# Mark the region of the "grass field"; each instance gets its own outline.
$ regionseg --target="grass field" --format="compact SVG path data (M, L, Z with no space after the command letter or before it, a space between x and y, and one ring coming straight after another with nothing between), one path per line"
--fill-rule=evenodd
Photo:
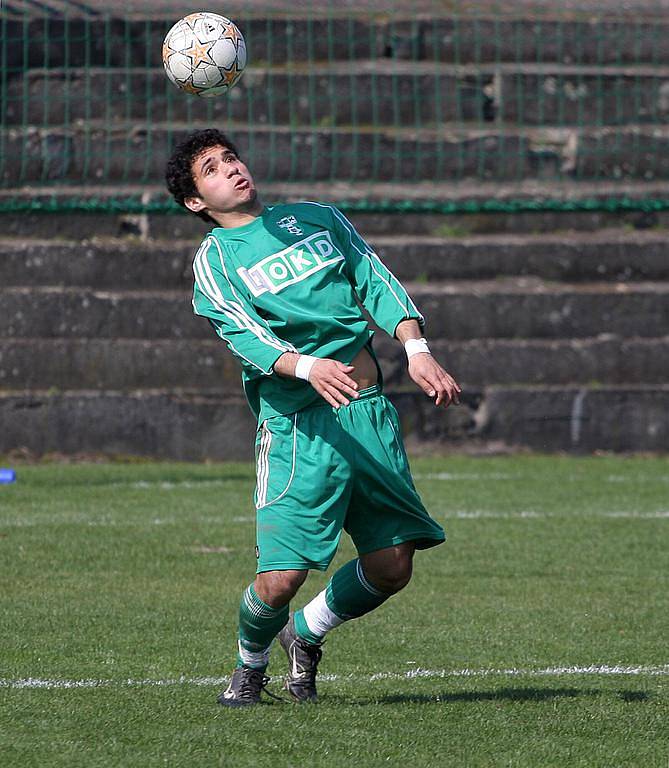
M18 466L18 483L0 488L0 764L8 768L72 766L358 766L658 766L669 767L669 460L660 458L495 457L414 459L415 481L433 515L447 528L447 544L419 555L413 583L377 612L334 631L325 648L318 706L273 702L245 711L224 711L214 701L234 663L236 618L241 590L252 579L254 538L252 505L253 469L250 465L104 464ZM276 647L270 668L273 690L279 693L284 660ZM302 590L303 601L322 588L326 577L313 573ZM338 564L353 554L348 541L339 551Z

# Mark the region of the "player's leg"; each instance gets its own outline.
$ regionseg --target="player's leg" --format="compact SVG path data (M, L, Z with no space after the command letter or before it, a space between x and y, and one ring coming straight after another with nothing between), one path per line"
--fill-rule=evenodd
M416 548L413 540L361 555L360 560L363 571L369 581L380 590L390 594L395 594L405 587L411 579L413 568L413 556Z
M265 675L272 641L288 619L288 603L304 581L310 568L325 570L335 553L350 495L346 462L329 460L327 444L319 447L321 441L318 410L328 413L332 410L326 406L308 413L272 419L259 430L256 504L257 512L257 573L255 581L244 590L240 606L237 665L230 687L219 696L219 703L231 706L256 703L267 679Z
M411 577L411 557L414 550L436 546L445 540L444 530L428 513L414 485L401 434L401 427L397 411L383 395L352 403L342 415L346 422L354 465L354 481L350 504L345 525L367 567L379 571L377 578L382 581L388 573L396 573L400 579ZM411 542L410 550L396 546Z
M271 571L257 574L255 581L246 588L241 599L239 616L238 660L237 666L245 666L264 671L269 663L270 648L273 640L288 620L288 604L304 581L308 572L304 570L289 570L287 571Z
M350 619L362 616L378 607L408 583L411 577L413 554L416 548L426 548L441 543L445 537L442 529L427 513L414 487L400 435L400 427L395 410L385 398L375 393L339 410L339 417L349 436L348 444L355 470L353 491L346 521L346 529L351 535L360 555L339 569L333 576L326 589L294 616L294 630L297 637L310 644L319 644L330 630ZM290 622L281 633L286 634L291 628Z
M327 632L346 621L363 616L376 608L407 585L411 577L413 554L416 548L412 541L404 543L361 555L347 563L335 572L324 590L294 615L295 632L299 637L313 644L321 644Z
M238 707L257 703L267 680L265 673L269 660L271 646L275 637L287 622L289 613L288 604L306 578L308 572L304 569L283 571L270 571L257 574L255 581L247 587L242 596L239 612L238 645L237 664L228 687L219 695L218 702L224 705Z
M288 622L280 632L278 638L289 659L289 672L286 684L287 689L297 701L317 701L316 682L317 668L321 658L321 646L327 633L346 621L360 617L377 608L393 594L395 584L401 584L399 579L393 580L389 570L383 570L382 557L377 564L377 572L385 574L383 590L370 581L360 560L356 558L338 569L333 575L325 588L300 610L291 615Z
M346 621L361 617L382 605L389 597L404 588L411 578L413 554L415 547L412 541L365 554L347 563L334 573L326 588L301 609L294 613L279 634L279 640L288 656L290 664L287 688L297 701L316 701L316 669L321 657L321 646L327 633Z

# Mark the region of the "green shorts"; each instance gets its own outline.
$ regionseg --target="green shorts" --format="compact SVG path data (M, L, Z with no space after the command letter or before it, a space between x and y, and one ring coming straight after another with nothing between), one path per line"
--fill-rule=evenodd
M294 569L327 569L336 552L342 529L350 535L360 555L409 541L415 541L417 548L427 548L445 541L444 531L428 514L414 486L402 440L398 416L394 407L376 385L360 392L360 398L337 410L324 402L290 415L269 418L259 426L256 439L257 572Z

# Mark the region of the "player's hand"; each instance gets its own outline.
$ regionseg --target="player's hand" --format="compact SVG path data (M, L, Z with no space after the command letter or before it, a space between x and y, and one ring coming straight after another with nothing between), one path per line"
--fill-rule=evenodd
M316 361L312 367L309 376L309 382L316 391L331 405L336 408L342 405L348 405L351 398L355 399L359 396L357 390L359 385L350 376L355 367L347 365L333 359L324 358Z
M434 397L436 406L443 404L446 408L452 403L459 404L460 388L456 381L441 367L430 353L422 352L412 356L409 360L408 367L409 376L430 398Z

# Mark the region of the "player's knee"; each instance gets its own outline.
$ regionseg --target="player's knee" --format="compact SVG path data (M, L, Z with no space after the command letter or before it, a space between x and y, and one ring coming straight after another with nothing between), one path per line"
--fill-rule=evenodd
M376 564L376 567L369 569L370 573L365 569L365 574L369 580L377 589L388 594L393 594L403 589L409 582L412 576L413 563L412 558L413 551L407 551L405 552L398 552L394 557L385 559L383 563Z
M412 565L410 559L408 562L396 565L393 571L383 574L377 587L384 592L391 594L398 592L408 585L412 575Z
M270 571L257 574L254 586L256 593L261 600L274 608L280 608L289 603L306 579L308 572L299 570L292 570L288 571Z

